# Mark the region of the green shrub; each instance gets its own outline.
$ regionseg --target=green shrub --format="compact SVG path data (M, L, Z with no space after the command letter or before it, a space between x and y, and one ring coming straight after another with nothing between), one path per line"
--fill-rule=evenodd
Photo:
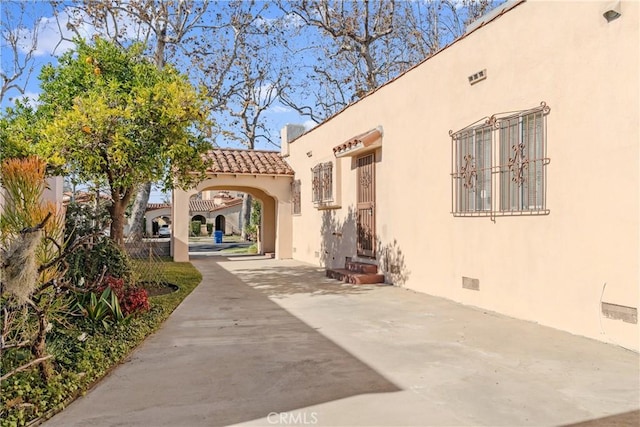
M191 224L191 229L192 235L197 236L201 235L200 234L201 226L201 222L199 221L192 221Z
M67 260L69 267L66 277L74 283L81 283L82 279L88 284L94 283L102 274L105 268L108 275L118 278L130 278L132 272L130 259L123 249L118 246L114 241L107 237L100 237L96 244L80 247L68 256Z
M213 232L213 225L212 223L208 223L206 224L207 230L207 232L209 236L211 236Z
M170 294L150 298L151 306L149 310L127 318L126 322L115 323L107 329L93 327L90 321L82 317L70 317L65 327L54 327L47 342L47 351L54 356L55 375L45 385L35 367L16 374L1 384L0 427L23 426L32 422L40 417L48 417L61 410L73 399L83 393L123 360L127 355L149 335L154 332L179 304L197 285L201 279L200 273L189 263L166 262L162 264L163 272L168 281L179 285L179 290ZM2 372L6 372L9 360L4 353L1 362Z
M90 292L86 294L82 294L78 295L77 303L77 307L86 319L95 324L101 324L106 330L114 323L124 320L124 318L117 295L111 288L107 286L98 297L96 292Z

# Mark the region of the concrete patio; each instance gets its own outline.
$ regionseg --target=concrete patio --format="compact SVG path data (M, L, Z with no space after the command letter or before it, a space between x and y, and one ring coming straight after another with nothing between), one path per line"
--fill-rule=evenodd
M323 270L292 260L281 261L253 256L220 257L195 256L192 263L203 273L203 281L158 331L139 347L127 361L82 398L47 422L45 426L215 426L219 425L448 426L554 426L581 423L588 425L639 425L640 379L639 355L628 350L400 288L386 286L342 284L325 278Z

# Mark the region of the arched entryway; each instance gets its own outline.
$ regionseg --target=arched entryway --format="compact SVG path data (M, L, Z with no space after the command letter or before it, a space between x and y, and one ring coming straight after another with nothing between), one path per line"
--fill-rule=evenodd
M294 173L277 152L245 150L212 150L209 154L212 165L207 174L207 178L191 189L185 190L177 188L173 189L173 215L172 254L175 261L181 262L189 260L188 244L189 230L189 222L188 203L191 196L202 191L223 190L236 191L250 194L262 203L260 237L261 253L274 253L276 258L284 259L292 257L291 185ZM216 219L216 230L220 225Z
M215 219L215 230L218 231L223 231L226 235L226 219L224 215L217 215Z

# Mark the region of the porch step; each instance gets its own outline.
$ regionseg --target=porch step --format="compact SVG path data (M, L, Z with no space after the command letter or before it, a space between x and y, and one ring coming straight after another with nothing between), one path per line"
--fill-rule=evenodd
M354 273L365 274L378 274L378 267L377 265L358 262L347 260L345 264L345 269L349 271Z
M375 266L375 272L360 272L348 269L326 269L326 276L330 278L342 281L346 283L355 284L371 284L384 283L384 274L377 274L377 267ZM367 266L366 269L371 270Z

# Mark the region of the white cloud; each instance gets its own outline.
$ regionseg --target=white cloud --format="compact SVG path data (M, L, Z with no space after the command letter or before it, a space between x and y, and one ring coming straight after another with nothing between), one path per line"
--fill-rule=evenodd
M26 104L31 106L34 107L38 104L38 101L39 93L31 92L27 91L23 94L21 94L17 96L13 97L10 98L10 101L15 104L15 102L19 100Z
M31 29L22 27L15 30L18 37L18 47L24 53L28 53L35 45L34 56L54 55L61 54L73 47L73 43L70 40L76 35L72 29L70 17L66 11L62 11L57 17L42 17ZM96 32L95 28L89 24L83 22L75 28L84 39L90 39Z
M277 17L271 18L263 17L259 17L255 19L254 24L259 28L264 28L275 27L280 26L285 29L293 30L298 29L304 26L304 20L299 16L293 13L289 13Z
M29 52L35 44L35 49L33 53L35 56L54 55L59 55L74 47L72 39L78 35L87 41L100 32L89 21L91 20L84 11L77 8L69 7L58 14L58 17L44 17L39 19L33 28L22 27L15 30L19 40L18 46L23 53ZM134 41L140 34L140 26L132 16L122 13L118 18L118 37ZM102 31L111 35L115 33L115 28L112 20L107 20L107 29Z
M289 113L293 111L291 108L286 107L278 105L274 106L270 109L270 112L275 113Z
M312 120L305 120L307 121L303 122L303 125L307 131L312 129L318 125L319 124Z

